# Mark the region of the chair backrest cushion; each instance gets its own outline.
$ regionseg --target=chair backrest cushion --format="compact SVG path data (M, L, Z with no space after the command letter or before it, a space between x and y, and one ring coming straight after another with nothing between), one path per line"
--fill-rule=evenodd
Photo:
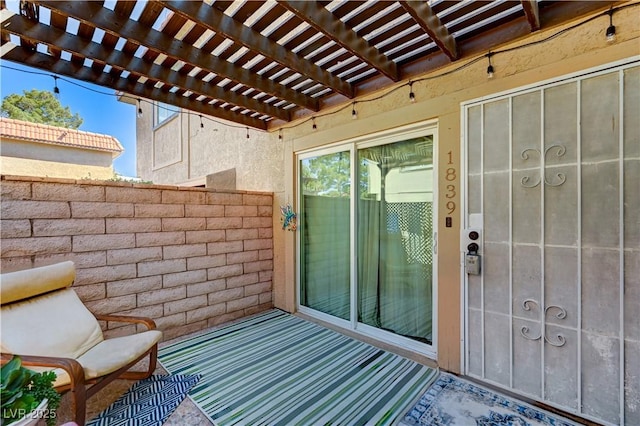
M91 312L87 309L74 291L68 288L59 290L9 304L2 304L1 311L0 334L0 349L2 353L77 358L88 350L104 340L101 328L98 322Z
M51 265L19 271L2 274L0 276L0 303L3 305L25 299L52 291L71 286L75 279L75 265L72 261L67 261Z

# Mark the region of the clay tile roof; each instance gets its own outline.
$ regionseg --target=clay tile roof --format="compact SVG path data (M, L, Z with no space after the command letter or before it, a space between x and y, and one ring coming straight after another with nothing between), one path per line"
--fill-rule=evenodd
M2 117L0 117L0 137L50 144L59 145L117 153L124 151L124 149L118 140L112 136L47 125Z

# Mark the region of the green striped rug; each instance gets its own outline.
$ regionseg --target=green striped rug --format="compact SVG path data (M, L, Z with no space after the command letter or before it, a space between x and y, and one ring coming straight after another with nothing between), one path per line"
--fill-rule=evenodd
M345 336L278 310L272 310L160 349L159 359L164 368L173 374L202 374L202 379L188 392L191 398L215 424L220 426L233 425L386 425L395 423L422 394L437 375L437 371L412 361Z

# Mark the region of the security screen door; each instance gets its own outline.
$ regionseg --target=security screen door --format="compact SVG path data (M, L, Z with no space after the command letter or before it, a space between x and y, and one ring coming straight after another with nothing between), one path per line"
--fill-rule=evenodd
M403 338L420 345L433 347L433 267L435 263L433 249L433 149L434 135L432 130L427 136L397 136L392 140L351 143L328 152L301 154L299 166L300 185L299 258L299 301L302 311L308 308L336 319L337 323L378 337Z
M482 275L465 275L466 316L465 354L466 374L605 424L640 424L640 322L637 315L640 304L640 145L640 68L636 60L504 96L463 105L464 139L466 151L466 224L480 218L484 236Z

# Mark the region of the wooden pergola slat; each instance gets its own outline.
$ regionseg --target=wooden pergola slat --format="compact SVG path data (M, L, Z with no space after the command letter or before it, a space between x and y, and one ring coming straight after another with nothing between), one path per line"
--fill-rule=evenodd
M530 26L532 32L539 30L541 28L539 11L538 2L535 0L521 0L521 3L524 10L525 15Z
M444 53L453 61L459 59L459 54L456 42L454 38L433 11L427 2L417 1L399 1L401 6L418 24L429 36Z
M400 81L399 72L396 64L381 53L364 39L360 37L350 28L319 3L315 1L280 1L278 3L294 14L308 23L318 31L326 35L336 43L360 58L368 64L389 78L394 81Z
M276 107L205 82L201 80L197 80L186 75L136 57L91 41L80 38L64 31L41 24L35 23L28 19L19 15L14 15L8 19L2 28L2 32L6 32L24 37L30 40L52 46L55 45L64 50L74 54L113 66L150 79L191 91L198 95L203 95L210 98L223 99L232 104L248 109L288 121L290 117L289 111Z
M201 68L206 69L233 80L255 88L273 96L290 102L316 112L319 108L317 100L296 92L270 80L261 78L243 68L214 56L174 38L152 28L143 26L135 21L119 16L114 12L101 6L101 2L89 2L55 1L50 0L33 2L91 24L106 31L108 31L147 47L150 49Z
M125 92L135 97L149 99L173 105L198 113L238 123L247 126L263 130L267 130L267 122L253 117L226 109L212 106L204 101L199 101L143 84L136 83L124 78L105 73L97 73L93 69L79 65L44 54L16 47L3 55L3 59L8 60L57 74L70 77L74 79L111 88L117 91Z
M349 98L353 98L353 87L314 64L308 61L250 28L205 3L199 2L189 2L170 0L156 0L175 13L192 20L198 24L222 35L276 62L320 83Z

